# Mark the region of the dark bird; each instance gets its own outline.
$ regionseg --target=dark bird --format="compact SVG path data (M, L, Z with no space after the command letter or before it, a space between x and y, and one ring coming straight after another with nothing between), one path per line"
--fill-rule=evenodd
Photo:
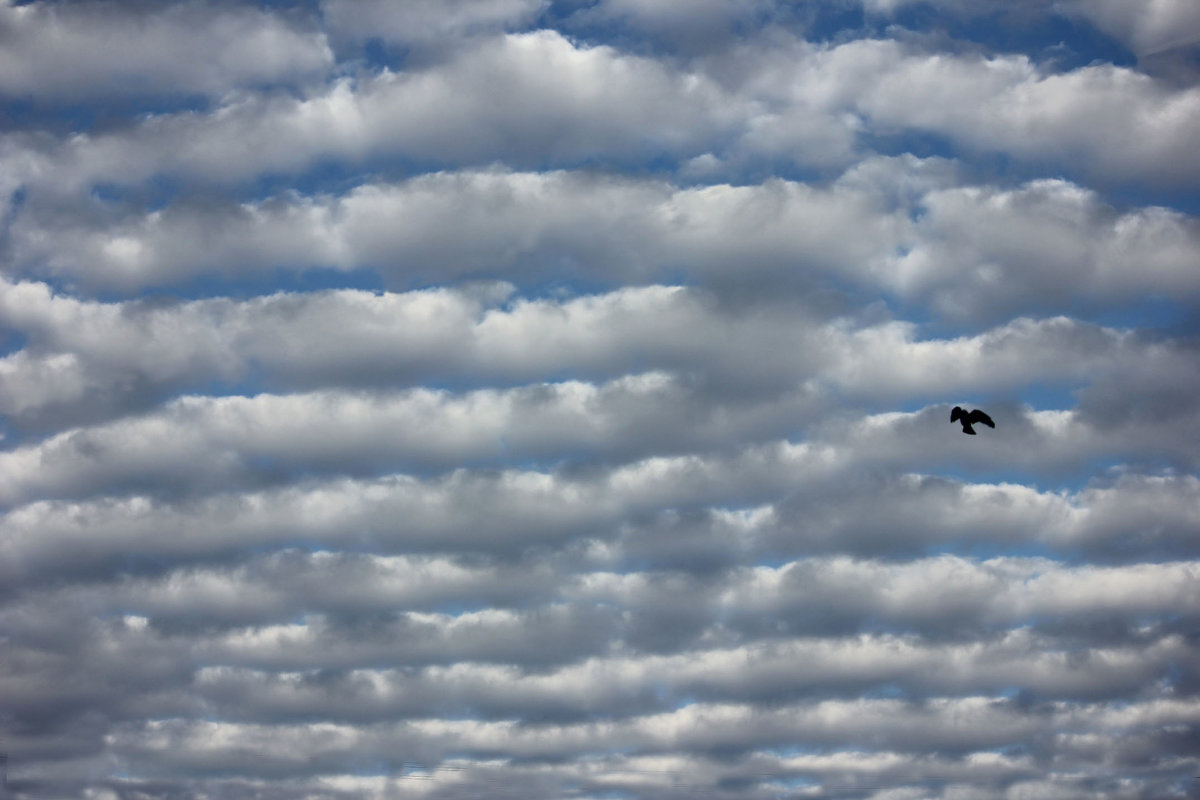
M979 409L975 409L969 412L960 407L956 406L951 413L951 422L960 421L962 426L962 433L976 436L976 432L972 426L980 423L992 428L996 427L994 422L986 413Z

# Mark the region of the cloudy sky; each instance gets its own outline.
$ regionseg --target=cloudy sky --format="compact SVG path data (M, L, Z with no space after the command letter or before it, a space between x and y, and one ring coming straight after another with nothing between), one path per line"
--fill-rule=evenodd
M322 799L465 798L985 800L1200 797L1200 524L1200 6L1193 0L428 0L0 2L0 751L9 753L8 788L18 798ZM969 438L948 420L954 404L987 409L998 425Z

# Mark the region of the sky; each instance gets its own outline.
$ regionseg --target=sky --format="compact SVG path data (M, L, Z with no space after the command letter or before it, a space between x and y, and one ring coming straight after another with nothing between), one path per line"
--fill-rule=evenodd
M10 797L101 800L705 799L1024 800L1200 799L1200 493L1200 6L1193 0L412 0L0 2L0 737ZM953 406L985 409L997 423L968 437L949 418Z

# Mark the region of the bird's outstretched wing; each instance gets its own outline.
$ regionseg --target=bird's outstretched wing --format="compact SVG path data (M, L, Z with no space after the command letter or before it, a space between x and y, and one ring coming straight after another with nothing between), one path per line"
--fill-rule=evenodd
M966 413L964 411L961 407L955 406L951 413L950 421L953 422L957 421L957 420Z
M978 409L975 409L969 413L966 417L969 424L981 423L991 428L996 428L994 421L984 412Z

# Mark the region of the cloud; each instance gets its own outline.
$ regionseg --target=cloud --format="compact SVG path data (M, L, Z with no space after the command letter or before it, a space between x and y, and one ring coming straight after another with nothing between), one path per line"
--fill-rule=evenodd
M692 3L685 9L663 0L604 0L591 6L584 6L567 20L571 28L585 30L592 25L616 25L649 37L656 42L689 54L702 53L719 44L727 44L736 39L738 34L757 29L769 20L781 15L780 5L766 0L738 0L734 2L717 2L713 0Z
M168 493L329 472L359 474L375 469L446 470L459 463L497 465L507 458L538 462L585 459L626 461L655 454L700 453L737 446L737 442L769 440L812 420L828 404L801 386L772 396L724 398L707 395L702 384L661 373L643 373L596 384L575 381L525 386L506 390L481 389L461 394L418 389L389 392L321 392L224 398L184 397L152 413L70 431L0 454L8 477L0 483L0 499L11 506L39 497L135 490ZM840 460L856 460L860 452L876 463L931 465L946 459L984 467L1056 472L1121 450L1129 457L1164 457L1190 470L1196 460L1179 436L1200 426L1200 418L1190 411L1178 417L1136 417L1100 427L1072 411L993 413L1006 432L985 452L966 439L947 437L920 452L933 429L946 430L947 405L911 414L889 413L830 422L815 438Z
M1088 21L1110 36L1124 43L1139 56L1151 55L1162 50L1200 43L1200 14L1193 5L1183 0L1162 0L1141 4L1128 4L1113 0L1027 0L1017 3L993 2L967 2L957 0L863 0L862 5L868 13L889 16L913 6L927 5L962 16L995 16L1005 13L1035 17L1061 16L1071 19Z
M624 740L651 752L669 752L678 747L713 752L734 741L747 750L799 738L805 742L856 741L874 729L879 743L903 753L934 742L962 753L989 748L1039 732L1079 729L1083 725L1113 725L1133 733L1157 722L1192 723L1197 712L1186 704L1167 701L1135 705L1126 713L1111 714L1104 706L1061 707L1037 719L1021 714L1010 705L982 697L936 699L919 706L893 700L825 701L762 709L742 704L697 704L623 723L591 723L518 726L509 721L411 722L360 729L335 724L318 731L306 726L272 726L276 736L265 736L262 726L166 720L119 733L114 746L184 766L190 761L202 772L205 762L218 763L239 751L258 753L259 774L276 773L280 767L296 769L309 757L317 759L353 748L375 755L387 748L394 752L410 752L418 737L429 737L416 752L443 750L451 740L462 742L464 749L481 755L497 753L501 741L507 751L533 758L604 749Z
M1159 206L1118 210L1092 191L1063 180L1037 180L1010 188L956 181L939 161L883 160L864 163L826 186L774 180L759 185L682 187L655 180L623 180L577 172L521 173L494 171L431 174L397 184L361 186L340 197L295 198L224 208L155 212L104 225L27 217L13 226L13 259L36 273L66 276L97 288L178 285L199 274L268 276L275 269L376 269L399 289L431 281L488 279L535 287L557 273L593 283L649 282L674 270L728 295L735 280L739 293L788 291L793 294L866 289L908 302L932 302L934 310L955 321L1004 319L1018 309L1047 313L1071 312L1080 306L1111 307L1132 295L1151 298L1169 295L1189 304L1199 288L1194 267L1200 232L1194 217Z
M1126 295L1131 290L1157 294L1190 293L1199 231L1195 218L1154 207L1120 214L1100 201L1097 195L1062 181L1037 181L1010 191L968 186L932 192L923 198L924 211L915 245L893 263L905 293L925 295L949 315L962 317L1001 313L1015 307L1059 307L1106 296Z
M1178 0L1158 0L1148 4L1128 5L1110 0L1069 0L1057 4L1065 14L1085 17L1107 33L1127 43L1141 58L1164 50L1200 44L1200 11L1194 5Z
M21 63L0 74L0 517L0 726L11 794L22 797L333 798L863 797L873 800L1183 796L1197 770L1200 487L1195 322L1200 235L1191 196L1198 92L1182 4L883 2L693 4L686 13L656 0L259 4L222 3L0 4L0 31ZM998 426L964 437L948 418L954 404L986 409Z
M1053 61L1064 57L1074 61L1086 60L1090 40L1100 40L1108 58L1136 59L1138 70L1180 87L1195 86L1198 75L1195 65L1196 46L1200 41L1200 18L1194 5L1184 0L1158 0L1146 3L1124 3L1113 0L1024 0L1020 2L962 2L958 0L863 0L862 5L869 23L880 25L906 20L911 26L912 13L934 11L951 19L962 35L994 44L1023 30L1052 32L1059 40L1039 54ZM918 37L924 34L917 22L917 30L906 31L905 35Z
M101 95L112 97L193 93L219 97L235 89L294 82L323 77L333 66L333 55L322 32L294 22L289 17L247 7L191 2L155 7L137 4L117 5L96 2L68 3L38 2L17 4L9 0L0 5L0 39L6 43L0 54L0 93L15 97L35 97L41 102L74 103Z
M828 319L793 304L723 307L709 291L655 285L565 299L511 300L511 287L381 293L354 291L273 295L242 301L215 299L165 304L95 302L54 295L43 283L0 284L0 318L26 339L26 347L0 360L0 407L17 423L24 420L35 428L49 420L97 421L134 412L181 389L202 389L215 381L235 384L252 379L264 386L297 389L335 385L359 389L390 389L437 382L468 387L493 381L503 386L542 381L568 371L585 380L613 380L640 368L694 382L697 390L753 402L804 389L822 394L833 391L869 404L1018 387L1049 379L1085 390L1085 412L1113 417L1118 402L1131 409L1149 399L1156 384L1167 392L1185 391L1176 378L1194 358L1193 348L1184 341L1146 337L1063 318L1019 319L974 335L921 339L915 325L895 320ZM1127 394L1100 401L1132 369L1142 374L1140 401ZM770 360L758 355L785 342L802 346Z
M893 42L867 41L848 44L830 52L831 68L840 73L861 74L874 80L859 84L856 104L878 127L897 126L943 134L967 147L1006 153L1036 162L1065 163L1087 175L1114 181L1151 180L1160 185L1183 185L1198 168L1184 144L1200 113L1200 95L1195 88L1176 89L1136 71L1105 63L1059 73L1042 69L1026 56L940 57L908 52ZM869 71L863 65L880 65Z
M953 545L964 528L975 532L967 549L1039 546L1067 553L1082 551L1094 558L1121 559L1143 550L1161 558L1190 558L1198 484L1191 476L1122 476L1114 485L1085 488L1075 498L1014 484L976 485L919 475L880 480L852 480L871 466L870 457L842 464L828 448L770 444L727 457L652 458L607 470L546 472L465 470L423 480L404 475L355 480L336 478L252 491L232 491L196 498L132 496L33 502L7 512L3 518L8 582L23 576L37 583L47 575L158 569L176 559L188 561L229 557L267 547L322 546L340 549L375 548L384 553L472 552L513 555L541 548L567 548L576 539L587 543L585 554L606 568L624 568L653 559L668 568L696 569L697 554L680 544L708 551L707 568L774 557L837 552L900 556Z
M730 96L704 76L681 73L649 58L626 54L607 46L577 47L554 30L491 37L449 61L422 69L343 78L298 97L248 93L237 95L210 114L190 112L154 115L120 131L77 135L47 148L14 136L4 143L19 153L35 152L37 183L72 192L91 183L137 184L159 174L181 175L206 183L240 182L262 173L298 174L322 159L357 162L378 156L397 156L435 162L487 163L502 158L512 165L575 162L597 153L627 161L697 147L736 123L744 101Z
M1040 67L1025 56L942 55L885 40L863 40L821 47L791 39L742 45L752 69L734 70L724 58L684 68L606 46L577 46L556 31L542 31L493 37L447 61L419 69L343 79L296 98L270 94L239 94L210 114L191 112L155 115L122 129L53 140L10 134L0 144L8 160L29 164L13 179L43 190L75 193L97 184L137 185L157 175L179 176L209 184L241 183L256 175L303 173L326 160L366 166L374 159L400 157L421 163L506 164L525 167L568 166L583 163L625 164L651 158L691 159L711 154L739 163L795 164L828 169L850 164L860 150L855 138L865 125L884 134L921 130L945 136L969 149L1000 152L1036 164L1061 161L1076 172L1114 182L1179 187L1196 175L1198 164L1189 146L1200 108L1198 90L1171 86L1132 70L1103 64L1057 73Z
M434 2L427 0L397 4L374 0L363 2L348 2L344 0L322 0L321 9L323 19L334 39L359 40L382 39L388 42L409 45L445 44L466 37L521 27L530 22L550 4L544 0L453 0L449 2Z
M682 644L701 649L781 647L779 658L805 642L854 643L863 626L895 631L881 636L962 648L976 637L1023 625L1031 653L1054 650L1060 623L1076 628L1072 642L1099 649L1139 645L1171 635L1171 626L1145 626L1140 622L1151 615L1194 612L1196 603L1188 591L1197 569L1191 561L1072 567L1047 558L992 558L980 561L951 555L900 562L832 556L803 557L776 567L744 568L732 564L704 575L688 572L682 564L636 574L606 571L588 559L470 561L460 556L421 554L386 556L329 552L307 553L294 548L234 563L198 563L157 574L78 586L67 592L41 588L10 611L14 632L26 620L57 618L62 625L79 624L69 609L84 606L140 626L175 647L207 649L206 662L264 670L353 667L362 662L445 666L460 660L566 668L580 656L609 657L605 643L615 639L666 663ZM1090 526L1106 503L1077 497L1079 527ZM379 632L388 630L404 641L402 651L379 649ZM1137 503L1137 491L1126 490L1119 498ZM555 637L536 632L566 625ZM975 668L962 672L962 679L984 674ZM583 643L574 636L606 632ZM322 642L348 636L337 648ZM295 620L296 608L307 609L302 621Z
M515 715L535 719L645 716L692 696L710 702L746 697L768 706L788 697L862 692L890 678L912 685L914 692L995 691L1019 681L1036 694L1082 698L1120 697L1166 674L1174 663L1188 663L1189 652L1181 636L1119 648L1057 651L1045 640L1019 632L986 644L926 644L914 638L885 636L779 641L753 646L685 651L669 656L588 658L587 647L571 639L557 639L585 660L572 665L544 670L538 663L553 636L588 624L607 634L612 613L562 618L563 630L553 624L553 610L545 609L537 622L512 631L506 620L468 613L437 633L440 656L458 661L454 666L413 667L425 660L421 651L427 637L416 620L370 626L372 633L405 637L415 651L389 650L383 658L402 660L405 670L383 667L330 675L298 675L286 670L300 664L317 669L342 666L349 659L380 659L381 648L356 640L352 626L333 634L322 623L261 629L252 635L233 634L199 649L206 657L237 663L262 663L283 673L233 667L203 669L195 677L199 694L226 717L236 720L287 717L364 722L471 712L485 719L506 719ZM533 646L521 668L487 664ZM655 697L651 687L668 681L676 694ZM455 647L459 628L474 644Z
M725 447L742 437L765 438L787 418L795 420L812 401L802 388L774 397L725 402L701 395L690 382L659 373L644 373L597 384L575 381L525 386L507 390L482 389L458 395L421 388L397 392L330 392L226 398L184 397L151 414L84 429L67 430L40 443L0 454L11 478L0 484L0 503L129 485L170 492L188 485L216 487L262 475L346 470L355 473L396 464L417 470L444 470L460 462L494 464L506 458L543 460L571 450L602 459L626 459L654 452L672 452Z
M535 278L563 268L591 276L604 269L615 279L638 279L670 266L693 264L692 270L719 275L734 258L777 270L797 260L844 264L871 256L871 246L887 249L902 225L875 191L836 187L826 189L777 180L761 186L676 187L661 181L624 179L577 172L525 173L476 171L427 175L395 185L364 185L341 197L303 198L228 208L216 215L203 209L130 218L124 227L14 228L18 262L45 264L56 272L103 286L167 285L198 273L251 267L263 270L283 264L354 269L373 264L401 284L473 275L521 278L518 269ZM842 234L866 221L871 235L849 242ZM744 230L752 224L755 236L731 243L724 236L731 229Z

